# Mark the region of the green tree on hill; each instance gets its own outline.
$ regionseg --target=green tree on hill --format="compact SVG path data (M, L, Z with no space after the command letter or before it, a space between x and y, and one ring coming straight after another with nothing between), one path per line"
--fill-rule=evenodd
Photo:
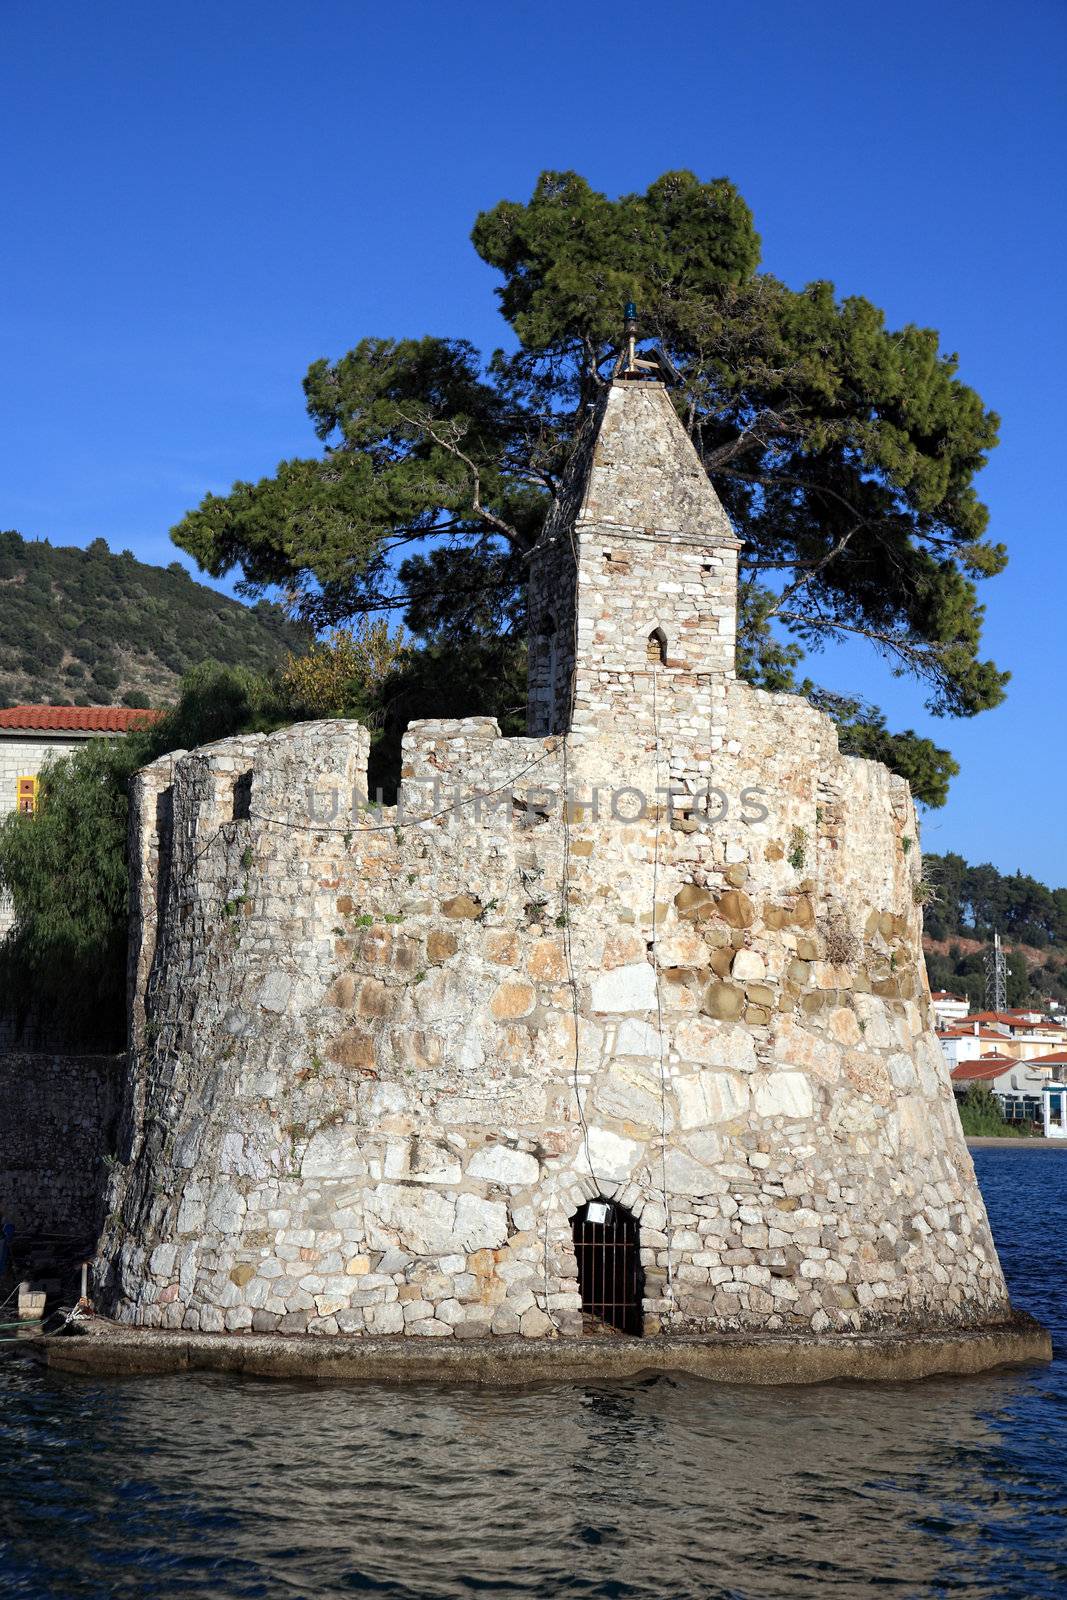
M987 515L973 484L997 438L997 419L956 375L956 357L941 353L936 332L913 325L890 330L880 309L861 297L839 300L827 281L794 290L759 269L760 244L750 211L732 183L667 173L643 193L610 200L573 173L543 173L529 202L503 201L477 218L472 238L479 255L502 275L497 297L518 347L486 358L464 340L364 338L338 360L313 362L303 384L322 454L283 462L273 476L207 497L172 531L175 541L215 577L239 568L248 593L284 586L305 616L320 626L395 608L429 647L493 638L519 656L527 555L556 492L576 425L613 370L625 301L637 301L643 331L658 341L681 374L673 393L681 416L745 546L741 563L739 668L752 682L816 694L815 684L796 675L804 653L857 636L927 686L927 704L938 714L968 717L1001 701L1007 676L981 656L978 581L1002 571L1006 552L986 539ZM907 776L921 799L940 805L956 763L931 741L889 732L876 709L830 697L826 706L842 725L846 747L887 761Z
M25 702L161 705L172 701L182 674L206 658L265 672L282 667L287 652L305 647L308 629L290 619L280 605L263 600L251 608L192 581L180 563L165 569L137 561L129 551L113 555L102 538L85 549L53 546L47 541L25 540L15 531L0 532L0 705Z

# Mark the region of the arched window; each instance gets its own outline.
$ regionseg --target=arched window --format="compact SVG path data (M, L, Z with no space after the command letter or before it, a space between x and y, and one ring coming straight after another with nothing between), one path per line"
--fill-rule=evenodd
M667 659L667 639L663 630L657 626L648 636L646 651L648 661L653 664L666 665Z
M597 1199L585 1204L572 1218L572 1229L583 1315L590 1332L605 1326L639 1337L643 1330L643 1275L640 1262L639 1232L636 1218L624 1207L610 1200Z

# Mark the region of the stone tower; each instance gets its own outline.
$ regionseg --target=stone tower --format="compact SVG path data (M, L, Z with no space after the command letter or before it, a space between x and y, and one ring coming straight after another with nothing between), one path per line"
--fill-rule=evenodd
M700 748L723 731L727 684L734 676L738 540L661 383L619 379L609 386L574 454L559 501L532 556L529 592L530 626L528 728L534 736L570 730L580 736L614 731L623 723L635 736L655 733L657 688L668 698L671 733Z
M663 387L627 380L607 388L531 565L530 736L504 740L491 719L414 723L405 735L398 807L365 812L368 733L356 722L318 722L169 755L138 775L132 802L131 1058L123 1131L95 1276L97 1302L125 1322L168 1329L459 1338L579 1336L600 1320L646 1334L926 1332L1002 1324L1011 1309L931 1020L922 951L918 827L907 784L878 764L841 755L832 723L803 699L757 691L733 676L736 541ZM599 1231L614 1226L628 1268L607 1300Z

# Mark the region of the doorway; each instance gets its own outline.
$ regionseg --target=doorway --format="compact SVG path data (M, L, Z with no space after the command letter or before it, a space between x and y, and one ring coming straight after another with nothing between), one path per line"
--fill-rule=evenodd
M642 1304L643 1284L637 1219L626 1208L612 1201L597 1198L583 1206L571 1220L583 1314L588 1332L611 1330L639 1337L643 1330Z

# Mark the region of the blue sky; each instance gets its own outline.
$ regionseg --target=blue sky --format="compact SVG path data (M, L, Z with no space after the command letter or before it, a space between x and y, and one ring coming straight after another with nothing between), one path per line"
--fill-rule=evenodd
M1014 673L1007 705L966 724L930 719L917 686L898 681L858 646L813 661L817 678L882 702L894 727L913 726L950 745L964 767L947 808L926 818L924 844L1067 884L1062 471L1064 320L1065 37L1063 0L897 0L891 8L843 3L594 0L400 0L387 8L354 0L183 0L164 6L0 0L0 107L4 248L0 299L0 526L79 545L99 536L152 562L175 559L167 529L206 491L270 471L281 457L314 450L299 383L311 359L339 355L364 335L458 334L490 347L506 337L493 300L494 277L467 240L476 211L503 197L526 199L542 167L575 168L609 194L641 188L672 167L734 179L754 210L768 268L795 286L819 276L883 305L891 321L936 326L972 385L1003 416L1002 443L978 485L1013 559L1006 575L985 585L988 653Z

